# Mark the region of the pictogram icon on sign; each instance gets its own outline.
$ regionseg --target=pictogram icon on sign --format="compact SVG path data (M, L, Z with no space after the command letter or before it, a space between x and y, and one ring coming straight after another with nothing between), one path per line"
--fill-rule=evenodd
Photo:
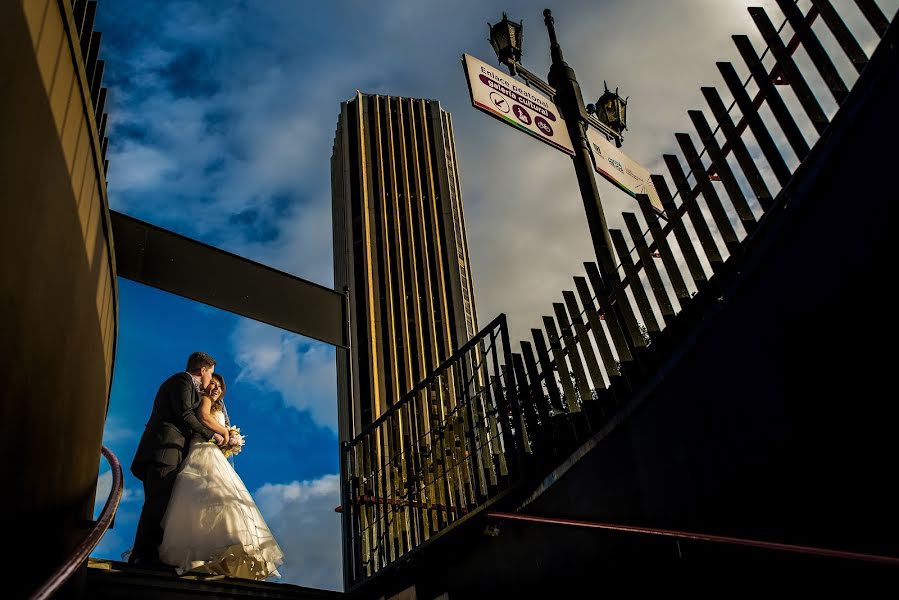
M549 123L541 116L537 116L535 119L535 125L544 135L551 136L553 135L553 130Z
M526 125L530 125L532 121L531 117L525 109L519 105L514 105L513 112L520 121Z
M504 113L510 112L511 108L509 103L503 96L496 92L490 92L490 98L495 107L499 110Z

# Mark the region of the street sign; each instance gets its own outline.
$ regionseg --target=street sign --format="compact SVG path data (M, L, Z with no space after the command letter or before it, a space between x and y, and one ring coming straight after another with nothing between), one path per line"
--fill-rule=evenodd
M465 53L462 60L467 79L473 106L497 118L570 155L574 155L574 150L565 124L558 109L552 100L537 90L527 87L512 77Z
M654 208L660 213L664 212L661 202L651 180L649 171L620 150L601 133L588 126L587 136L594 158L594 166L596 171L625 192L634 197L638 194L644 194L648 195Z

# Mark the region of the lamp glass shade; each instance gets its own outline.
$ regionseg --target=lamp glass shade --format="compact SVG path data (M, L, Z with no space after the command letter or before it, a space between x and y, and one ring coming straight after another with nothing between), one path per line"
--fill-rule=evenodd
M626 129L626 107L627 101L619 96L616 92L612 92L607 90L599 99L596 103L597 115L599 119L613 130L620 133Z
M506 13L503 13L503 19L499 23L490 26L490 42L500 62L506 64L515 63L519 62L522 54L523 30L523 24L508 20Z

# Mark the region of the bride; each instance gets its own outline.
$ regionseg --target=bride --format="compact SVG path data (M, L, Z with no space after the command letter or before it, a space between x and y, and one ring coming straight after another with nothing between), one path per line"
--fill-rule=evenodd
M162 522L164 533L159 552L161 561L176 567L179 575L195 571L261 580L270 577L280 577L276 567L283 562L283 554L247 489L219 447L195 434L190 443L189 452L175 481L168 507ZM217 433L227 432L223 400L226 387L222 375L215 373L196 413L202 423Z

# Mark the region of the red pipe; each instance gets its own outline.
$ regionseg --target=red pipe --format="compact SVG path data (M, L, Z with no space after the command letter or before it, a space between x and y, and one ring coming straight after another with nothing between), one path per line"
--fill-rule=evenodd
M681 531L618 525L578 520L523 515L514 513L492 512L485 515L489 518L504 519L538 523L559 525L643 534L711 542L776 550L801 554L839 558L883 564L893 566L899 566L899 558L893 557L781 543Z

